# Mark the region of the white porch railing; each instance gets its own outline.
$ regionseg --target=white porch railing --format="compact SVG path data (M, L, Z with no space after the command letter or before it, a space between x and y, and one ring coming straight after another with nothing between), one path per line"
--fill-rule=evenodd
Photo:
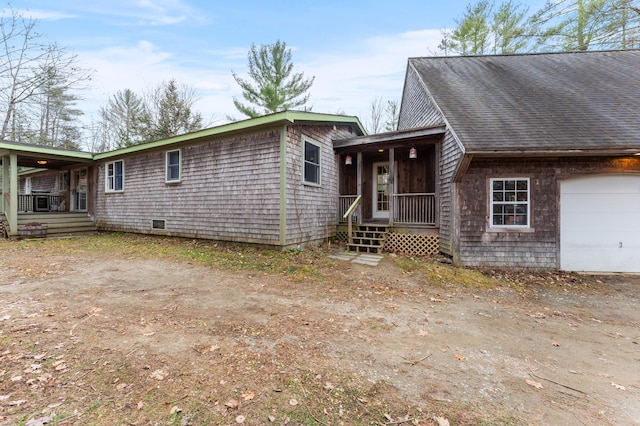
M436 206L434 193L412 193L410 194L395 194L393 205L393 222L404 224L418 224L436 226Z

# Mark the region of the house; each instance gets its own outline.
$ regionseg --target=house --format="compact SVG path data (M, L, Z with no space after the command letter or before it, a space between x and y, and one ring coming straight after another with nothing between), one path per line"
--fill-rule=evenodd
M11 236L40 209L49 217L72 212L83 214L98 229L244 242L283 248L297 247L339 236L355 251L395 251L415 254L442 253L458 265L482 268L559 269L569 271L640 272L640 50L459 57L411 58L408 62L397 131L366 136L357 118L304 112L284 112L220 126L173 138L94 155L0 142L2 193L0 208L6 215L4 228ZM18 177L17 166L27 167Z
M48 232L64 232L69 228L58 223L71 214L83 216L96 229L242 242L282 248L298 247L335 237L338 207L336 162L331 140L361 135L365 132L356 117L288 111L237 122L163 140L98 154L81 153L0 141L0 158L2 162L2 194L0 211L4 211L7 234L17 236L26 223L48 223Z
M426 58L409 58L401 107L399 126L401 132L419 128L445 129L441 141L436 144L440 250L460 265L485 268L533 268L607 272L640 272L640 97L640 50L491 56Z

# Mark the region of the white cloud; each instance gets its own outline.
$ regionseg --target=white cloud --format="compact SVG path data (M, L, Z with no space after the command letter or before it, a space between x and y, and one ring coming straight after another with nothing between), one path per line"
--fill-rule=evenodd
M14 12L19 15L29 19L46 21L59 20L63 19L74 18L76 15L61 12L53 11L46 11L34 9L14 9ZM1 14L3 16L11 16L11 10L4 8Z
M423 30L375 37L366 40L348 50L344 49L334 53L324 52L312 61L304 65L305 75L315 75L316 79L312 91L312 101L315 110L326 112L335 112L340 108L348 114L358 115L362 119L369 109L372 101L375 97L400 101L408 57L428 56L430 51L435 51L440 40L440 30Z
M142 93L171 78L195 88L200 98L195 106L202 114L206 121L218 121L229 115L240 117L233 104L233 97L241 98L241 92L231 73L231 69L246 77L246 49L233 48L202 53L197 64L182 65L177 63L177 53L167 51L147 41L142 40L133 46L114 46L98 51L78 52L83 65L96 70L92 89L84 95L90 107L85 108L89 117L105 104L108 98L120 90L129 89ZM435 51L440 39L440 30L422 30L374 37L352 45L337 46L329 51L305 52L305 57L301 59L302 51L295 52L293 59L296 71L302 71L308 77L315 76L315 82L311 89L311 105L316 112L334 113L341 110L350 115L356 115L365 120L374 97L400 101L408 57L428 56L430 51Z

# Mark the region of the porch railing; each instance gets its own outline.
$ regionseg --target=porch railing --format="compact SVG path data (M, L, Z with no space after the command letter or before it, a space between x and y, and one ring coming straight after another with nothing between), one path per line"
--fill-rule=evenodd
M20 194L18 197L18 211L21 212L48 211L50 212L51 206L59 206L61 197L57 195L41 194L36 194L26 195ZM36 197L47 197L47 201L46 208L42 206L39 209L36 203ZM36 210L33 210L35 206Z
M348 234L349 244L353 244L353 228L352 223L354 214L359 208L362 197L361 195L358 195L352 203L342 217L347 220L348 228Z
M340 195L339 198L339 207L338 216L340 222L347 222L345 215L349 208L354 202L359 195ZM359 206L355 212L354 211L353 218L357 221L359 214L360 209Z
M436 212L435 193L410 193L408 194L395 194L393 205L393 222L404 224L418 224L436 226Z

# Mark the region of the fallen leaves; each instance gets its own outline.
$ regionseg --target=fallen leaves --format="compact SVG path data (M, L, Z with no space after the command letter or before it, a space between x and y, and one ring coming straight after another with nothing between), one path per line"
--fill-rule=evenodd
M245 401L249 401L254 399L255 395L255 393L251 391L247 391L249 392L242 393L241 396L244 402Z
M166 373L163 370L160 369L153 371L150 376L152 378L160 381L165 379L164 378L166 377Z
M239 405L239 401L235 399L229 399L229 400L225 402L224 406L232 410L238 409Z
M533 381L533 380L526 379L526 383L530 386L531 386L537 389L542 389L543 387L543 385L541 383Z
M444 417L438 416L434 416L433 419L437 424L439 426L450 426L450 422Z

